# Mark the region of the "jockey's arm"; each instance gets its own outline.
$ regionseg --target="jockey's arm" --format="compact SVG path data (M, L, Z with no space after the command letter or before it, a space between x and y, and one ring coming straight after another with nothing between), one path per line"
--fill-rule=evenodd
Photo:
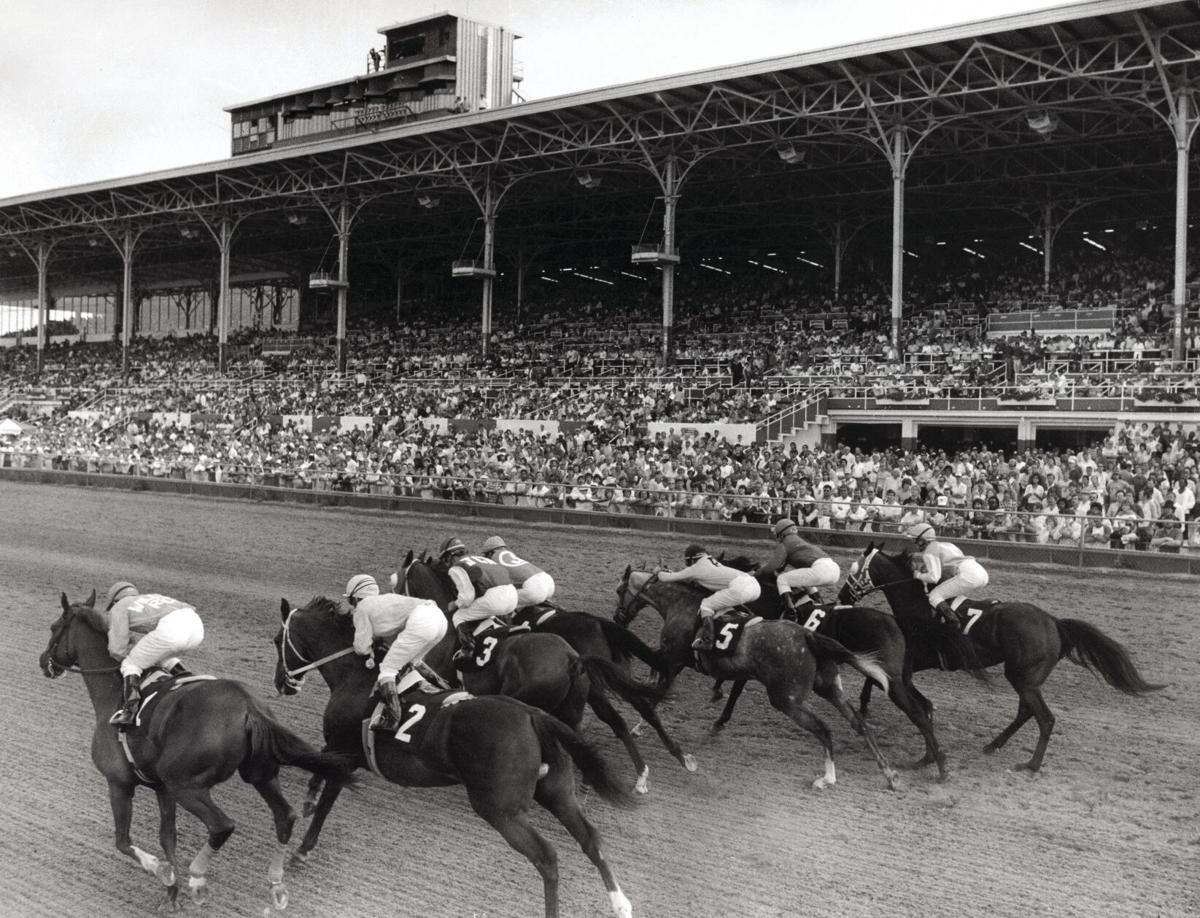
M788 557L787 551L784 545L781 543L776 545L769 557L760 564L757 570L758 573L767 574L775 573L781 569L787 561Z
M927 552L918 556L921 560L921 570L915 574L918 579L929 584L936 584L940 581L942 573L942 567L940 558L935 554L931 552Z
M469 576L461 567L451 566L448 573L457 590L457 594L454 604L457 608L462 608L475 600L476 594Z
M690 582L693 578L695 565L694 564L677 571L663 571L658 574L658 580L661 582Z
M127 655L129 646L129 626L127 606L123 603L118 603L111 611L111 616L108 634L108 649L111 657L117 660L121 660Z
M369 615L359 606L355 606L352 615L355 631L353 649L356 654L368 657L372 657L374 634L372 625Z

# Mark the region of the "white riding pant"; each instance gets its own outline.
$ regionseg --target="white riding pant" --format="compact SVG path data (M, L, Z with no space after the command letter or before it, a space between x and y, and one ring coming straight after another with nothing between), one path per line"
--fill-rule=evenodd
M989 581L988 574L978 562L972 559L965 559L958 563L957 573L936 586L929 592L928 599L930 605L935 607L942 602L966 595L975 590L985 587Z
M426 601L411 611L403 628L396 636L379 665L378 678L380 682L395 678L400 671L410 664L421 659L427 651L440 642L447 632L447 620L441 609L433 601Z
M517 605L518 609L536 605L549 601L555 591L555 584L551 576L545 572L540 572L527 579L517 590L518 598Z
M140 676L146 669L199 646L204 639L204 629L200 618L193 608L184 607L170 612L159 620L154 630L148 633L135 644L121 663L120 670L122 676Z
M709 618L742 604L752 602L761 596L760 586L756 578L747 573L734 578L727 587L707 597L700 603L699 612L701 618Z
M455 626L474 621L481 621L490 617L511 615L517 608L518 596L516 588L510 584L493 587L464 607L457 608L452 617L452 621Z
M789 593L797 587L805 592L823 586L835 586L841 577L840 566L832 558L819 558L808 567L782 571L777 575L776 582L780 596Z

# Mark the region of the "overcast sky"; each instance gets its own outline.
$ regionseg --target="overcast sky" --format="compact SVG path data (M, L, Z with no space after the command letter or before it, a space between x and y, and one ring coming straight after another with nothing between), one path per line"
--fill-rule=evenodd
M914 0L516 0L104 0L3 0L0 60L0 198L226 158L229 154L229 105L363 72L368 48L381 42L378 27L447 9L471 18L508 25L523 35L515 56L524 63L526 98L543 98L573 91L878 38L1063 4L1033 0Z

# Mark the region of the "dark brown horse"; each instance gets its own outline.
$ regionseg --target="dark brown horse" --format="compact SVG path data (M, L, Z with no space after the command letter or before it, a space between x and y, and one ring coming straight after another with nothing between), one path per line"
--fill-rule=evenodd
M1033 772L1040 769L1055 721L1042 693L1043 684L1061 659L1067 658L1101 676L1111 686L1129 695L1141 695L1164 687L1145 682L1125 648L1089 623L1074 619L1058 619L1033 604L1018 602L966 602L958 610L965 616L964 633L974 646L981 666L1003 664L1005 677L1019 696L1017 717L983 748L988 755L1000 749L1032 717L1038 724L1039 736L1032 759L1015 767ZM933 616L923 583L914 577L910 553L887 554L870 542L861 560L856 562L839 598L852 602L877 589L882 591L908 638L913 655L913 669L959 669L922 639ZM869 686L864 687L863 707L869 695Z
M637 793L647 793L649 769L625 720L605 695L611 690L632 705L651 723L674 756L691 772L697 768L693 757L684 753L666 731L654 710L661 696L659 690L636 681L630 676L628 664L614 662L610 642L602 634L580 642L577 649L566 638L583 634L579 621L565 627L563 637L552 630L540 630L501 640L495 651L493 663L479 672L463 674L463 687L476 694L501 694L518 698L553 714L575 729L581 724L585 702L622 742L635 766L637 776L634 788ZM445 564L415 559L409 550L397 578L397 591L435 601L445 612L456 593ZM454 628L449 628L445 640L426 656L426 662L445 676L453 671ZM645 655L660 674L664 668L662 658L648 648ZM558 691L570 687L570 705L557 703ZM636 653L631 642L622 645Z
M915 769L932 763L937 765L940 781L948 777L945 755L937 740L932 721L932 705L913 684L904 635L893 615L872 607L826 604L819 606L810 606L800 614L799 624L811 631L833 639L852 652L871 654L889 677L889 697L920 731L925 743L925 755L909 765ZM774 576L760 576L759 580L761 596L746 606L750 612L769 620L781 618L782 607ZM969 640L953 629L941 625L939 638L943 651L970 661L974 653ZM733 686L723 711L713 728L720 729L726 724L745 685L745 680L738 680ZM742 556L723 561L729 566L748 571L753 570L753 561ZM981 673L976 662L973 673Z
M744 680L753 679L765 685L771 705L818 738L825 751L825 774L812 783L815 788L822 789L836 784L832 737L827 725L808 708L804 699L812 689L834 705L864 737L877 762L889 789L895 789L897 776L880 751L869 728L845 700L837 667L843 662L888 689L890 679L869 654L852 654L834 640L815 634L789 621L762 622L745 630L733 654L724 656L711 652L694 652L690 646L697 626L699 603L707 593L689 584L659 581L653 573L626 568L618 589L618 621L628 624L645 604L656 608L664 619L659 647L672 666L672 678L686 667L695 666L703 673L721 679Z
M494 695L469 698L440 708L431 717L422 741L415 747L383 733L374 738L378 772L390 782L407 787L464 786L473 809L536 867L543 880L545 918L559 916L557 852L529 821L534 801L554 815L581 847L600 873L617 918L631 918L632 909L601 853L599 834L582 812L575 791L575 765L601 798L623 807L633 802L598 753L571 729L540 710L510 698ZM316 668L331 690L322 725L327 748L352 756L359 767L367 766L362 737L362 722L371 715L375 676L352 651L353 627L349 616L338 615L336 602L319 596L300 609L292 610L285 599L281 605L282 626L276 636L275 687L283 694L295 694L306 673ZM344 784L339 780L327 780L322 790L297 856L304 857L316 844L322 827ZM310 806L320 786L315 780L310 786Z
M273 856L268 871L272 903L278 909L286 908L288 895L282 878L286 851L296 817L278 786L280 765L297 766L338 784L348 781L354 764L345 755L317 751L281 725L242 683L224 679L200 679L184 683L165 683L155 703L143 707L138 726L127 733L127 740L137 771L126 757L117 730L108 723L110 715L121 706L122 679L107 649L107 624L94 608L95 592L86 603L70 604L63 593L61 617L51 626L51 639L39 662L44 674L53 679L70 670L82 675L97 716L92 741L92 761L107 781L117 848L166 886L171 909L178 905L176 807L181 806L202 821L208 830L207 842L189 866L189 891L198 902L208 898L206 875L210 860L234 832L234 822L212 801L211 789L237 773L263 797L272 812L279 847ZM154 789L159 803L162 860L132 844L130 833L134 792L139 785Z

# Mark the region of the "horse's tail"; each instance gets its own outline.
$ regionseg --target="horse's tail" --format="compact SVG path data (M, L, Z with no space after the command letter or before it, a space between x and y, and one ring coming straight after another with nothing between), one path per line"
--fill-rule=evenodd
M632 678L619 667L605 658L593 655L580 657L581 664L589 679L601 689L613 692L628 702L634 703L632 699L637 698L656 705L662 699L663 691L658 687L640 682Z
M655 674L662 678L666 678L670 671L669 663L661 653L648 645L632 632L612 621L598 618L602 632L614 657L620 659L636 658L647 664Z
M979 657L975 643L958 628L932 620L915 622L911 630L921 645L936 653L944 669L956 671L965 671L980 682L990 685L991 679Z
M829 637L815 633L806 628L802 628L808 648L815 658L822 660L832 660L839 664L846 664L860 672L863 676L876 682L886 692L890 690L889 678L878 662L877 655L873 653L857 654L850 651L839 642Z
M540 744L544 763L557 760L556 752L560 748L565 751L580 770L584 779L602 799L616 806L630 808L635 804L632 795L615 776L606 762L596 749L560 720L540 711L530 711L531 720Z
M1127 694L1135 695L1163 689L1166 685L1146 683L1130 656L1123 646L1091 624L1075 619L1057 619L1056 623L1062 646L1062 655L1077 664L1098 674L1111 686Z
M252 785L277 774L279 766L291 766L301 768L324 779L346 784L355 782L351 775L357 765L353 757L343 753L319 751L280 723L267 710L251 699L252 703L246 714L246 731L249 749L239 768L242 778Z

